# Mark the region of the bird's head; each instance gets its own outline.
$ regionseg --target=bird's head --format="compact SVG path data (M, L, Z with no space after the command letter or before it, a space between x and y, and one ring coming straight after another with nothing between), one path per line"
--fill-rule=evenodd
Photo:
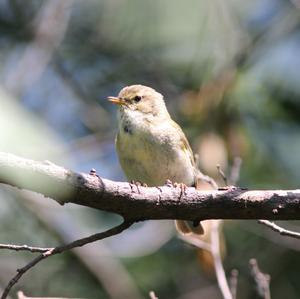
M120 106L120 111L126 111L127 109L140 112L146 114L151 114L154 116L159 116L168 115L164 100L163 101L163 96L152 88L146 86L140 85L132 85L123 88L117 97L108 97L109 101Z

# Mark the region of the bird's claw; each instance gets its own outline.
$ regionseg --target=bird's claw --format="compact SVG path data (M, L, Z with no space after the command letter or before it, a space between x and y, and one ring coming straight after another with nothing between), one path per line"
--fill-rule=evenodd
M176 183L175 181L174 185L175 189L177 187L179 187L181 191L180 194L179 198L180 200L182 196L185 195L186 195L186 191L187 187L185 184L181 183Z
M179 198L180 198L187 193L186 192L187 187L184 183L180 183L174 182L174 183L170 180L168 179L165 184L165 185L169 187L173 187L175 188L179 187L181 191L180 194Z
M167 179L165 183L165 186L171 187L175 187L174 186L171 180Z
M140 186L144 187L148 187L146 183L142 183L138 181L131 180L129 184L132 192L133 192L133 186L135 186L139 194L140 193L141 193L139 188Z

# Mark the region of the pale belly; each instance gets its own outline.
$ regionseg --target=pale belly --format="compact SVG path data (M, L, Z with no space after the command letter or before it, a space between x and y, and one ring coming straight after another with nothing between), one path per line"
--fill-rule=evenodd
M129 180L133 180L145 183L149 186L157 186L164 185L169 178L172 182L183 183L189 186L194 185L194 168L189 158L185 153L185 152L165 142L151 138L146 139L142 137L139 139L129 134L121 134L123 135L118 135L116 143L121 166L126 175Z

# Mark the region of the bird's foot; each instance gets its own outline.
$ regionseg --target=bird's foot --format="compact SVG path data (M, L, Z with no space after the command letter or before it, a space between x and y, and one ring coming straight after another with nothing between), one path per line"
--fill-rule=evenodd
M169 179L165 182L165 186L172 187L176 188L179 187L181 191L180 194L179 198L180 200L182 196L186 194L186 191L187 187L184 183L180 183L174 182L174 183L170 180Z
M176 188L178 187L180 188L180 192L179 199L181 199L183 195L186 195L186 191L187 187L185 184L181 183L178 183L176 182L172 185Z
M174 185L172 181L168 179L167 179L164 185L170 187L174 187Z
M139 194L140 192L141 194L140 189L139 187L141 186L144 187L148 187L146 183L142 183L138 181L131 180L129 184L132 192L134 192L133 187L134 186L135 186Z

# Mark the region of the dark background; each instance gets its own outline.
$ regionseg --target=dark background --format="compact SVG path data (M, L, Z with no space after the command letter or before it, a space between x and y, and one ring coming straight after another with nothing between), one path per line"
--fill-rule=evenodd
M194 150L199 156L202 171L216 178L222 184L215 165L220 164L225 172L229 172L235 156L240 156L243 161L239 185L251 189L295 189L299 187L300 173L300 1L267 0L247 1L228 0L198 1L149 1L129 0L125 1L67 0L0 0L0 150L10 152L31 159L48 160L77 171L87 172L94 167L102 177L118 180L125 180L117 160L114 144L117 123L114 106L106 101L107 96L116 95L122 87L132 84L146 84L164 94L171 116L182 126ZM14 292L20 289L30 296L51 296L91 298L148 298L148 292L154 290L160 299L221 298L214 275L206 273L198 258L199 254L196 249L177 238L171 220L141 223L121 235L50 259L40 264L23 277ZM116 216L77 206L61 207L49 200L42 201L37 195L0 186L0 242L41 246L52 246L103 230L121 220ZM299 274L300 270L299 241L280 236L253 221L225 221L224 229L227 251L223 266L228 274L233 267L239 270L238 299L255 298L254 286L249 273L248 260L253 257L257 259L262 270L270 274L272 298L300 298ZM0 255L0 285L2 289L14 272L32 258L32 254L2 251ZM285 227L297 229L297 222L282 223Z

